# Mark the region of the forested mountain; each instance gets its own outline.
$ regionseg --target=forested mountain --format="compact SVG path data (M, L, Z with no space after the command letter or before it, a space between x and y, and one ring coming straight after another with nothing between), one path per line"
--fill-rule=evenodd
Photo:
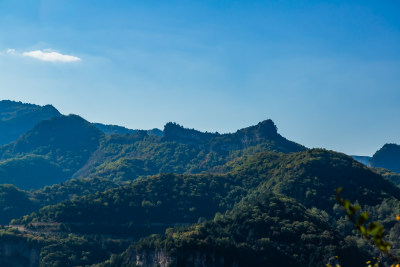
M25 191L19 189L13 185L9 184L0 184L0 225L8 224L11 220L33 212L37 212L42 207L48 205L52 205L81 196L92 194L110 189L122 186L107 179L95 178L88 178L86 179L74 179L66 181L66 182L49 186L36 190Z
M30 130L38 123L43 120L62 115L51 105L41 106L6 100L2 100L0 103L0 145L6 144L10 142L15 140L23 134Z
M31 130L15 141L7 145L0 147L0 179L1 183L11 183L23 189L39 188L46 185L50 185L64 181L69 178L79 169L85 164L91 155L98 147L103 134L95 127L80 117L75 115L61 116L42 121Z
M103 193L98 193L41 209L38 214L25 219L24 223L35 221L50 221L83 225L106 224L112 225L119 224L118 230L122 229L124 225L135 223L141 224L150 223L156 224L162 222L170 224L196 222L200 217L210 218L217 212L222 212L232 207L251 192L273 192L291 197L309 208L315 207L333 214L332 208L336 202L334 195L335 189L339 187L345 188L343 195L353 201L357 200L362 205L375 205L381 203L386 199L400 200L400 189L381 176L343 154L316 149L290 154L279 154L271 152L264 152L256 154L226 174L207 174L191 175L163 174L139 180L131 184L110 190Z
M279 152L292 152L304 150L303 146L287 140L277 133L276 127L270 119L254 126L240 130L232 134L210 134L184 128L169 122L164 129L165 135L161 136L155 129L156 135L147 131L135 130L134 134L119 134L105 135L94 125L75 115L61 116L38 122L35 127L10 144L0 147L0 183L11 183L23 189L39 188L43 186L61 182L71 178L100 177L106 177L118 181L132 180L143 175L153 175L164 172L185 173L199 173L203 171L208 171L229 161L241 155L250 155L260 151L269 150Z
M355 266L358 259L364 259L373 255L372 251L352 241L352 227L346 224L340 209L335 208L334 190L339 186L345 187L344 195L352 200L356 200L366 209L374 210L370 213L377 219L392 213L391 219L385 223L393 226L394 216L400 209L400 189L381 176L346 155L319 149L289 154L262 152L241 161L231 162L230 172L225 174L199 174L193 175L163 174L137 180L131 184L108 190L102 193L94 193L55 205L42 208L39 212L14 221L15 225L23 225L32 232L51 231L55 234L63 231L77 235L97 235L118 236L123 239L128 237L136 239L154 233L162 234L169 226L186 226L180 230L167 230L166 235L151 238L136 244L119 258L112 258L118 263L132 259L132 255L143 256L142 252L168 255L170 261L186 262L199 253L211 261L220 257L237 262L241 266L246 266L245 260L252 254L256 265L261 265L269 261L275 267L277 258L262 252L269 251L274 255L284 255L293 266L312 266L316 263L326 262L330 256L342 255L341 262ZM285 243L290 244L296 242L301 242L290 249ZM304 235L301 241L297 240L300 232ZM208 221L195 226L189 226L194 223ZM208 253L218 251L212 257ZM311 243L304 247L299 244Z
M385 144L382 148L377 151L370 160L370 165L373 167L379 167L387 169L395 172L400 173L400 145L394 144Z
M272 120L266 120L256 125L239 130L236 132L231 134L205 133L191 129L187 129L175 123L169 123L164 126L164 139L170 141L175 141L181 143L193 145L200 148L207 148L212 151L229 151L240 150L262 144L265 150L277 152L296 152L305 150L305 147L290 141L278 134L276 125L274 124Z
M39 122L14 141L0 147L0 209L0 224L9 226L0 226L0 265L5 266L123 266L306 266L322 266L327 263L345 266L363 266L377 254L367 242L356 235L351 225L335 199L335 189L343 187L343 197L357 203L371 215L371 220L380 220L388 231L390 241L398 239L400 231L395 215L400 213L400 194L398 174L382 168L370 168L343 154L321 149L308 149L281 136L271 120L227 134L203 132L185 128L175 123L167 123L162 131L130 130L122 127L90 123L76 115L59 115ZM376 161L389 151L392 159L396 158L394 145L386 145L374 155ZM400 256L400 244L393 243L391 252Z
M342 264L352 265L357 257L359 260L368 259L367 254L350 242L346 242L328 223L325 217L313 210L309 210L292 199L270 193L264 193L241 202L224 215L218 214L213 220L183 228L168 229L164 236L154 235L146 238L128 248L124 253L98 266L107 267L132 266L137 263L147 266L196 266L201 262L203 266L323 266L333 260L337 254L343 260ZM355 257L351 257L352 252Z
M349 156L340 153L318 149L314 149L303 152L287 154L280 154L276 155L268 152L263 152L256 155L232 172L245 181L244 177L266 177L266 181L262 186L271 191L289 196L295 199L307 207L316 207L325 210L329 210L336 202L334 195L334 191L339 187L344 187L343 195L352 201L356 200L363 205L373 205L382 201L390 196L400 201L400 189L390 182L363 165L355 161ZM246 179L253 183L252 179Z
M284 152L285 153L303 151L305 147L286 139L277 133L277 128L270 119L257 125L239 130L235 133L231 134L205 133L183 127L173 123L166 123L162 137L148 135L146 131L139 131L132 135L115 135L107 136L98 149L84 167L74 175L74 177L103 176L111 177L115 180L131 180L141 175L152 175L165 172L178 173L199 173L205 171L210 171L217 166L221 166L230 161L242 155L251 155L257 152L264 151Z

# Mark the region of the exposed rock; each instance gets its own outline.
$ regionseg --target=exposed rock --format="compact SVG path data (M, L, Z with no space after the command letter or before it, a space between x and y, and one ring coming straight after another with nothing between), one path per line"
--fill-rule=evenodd
M0 240L0 266L5 267L34 267L39 266L40 255L40 251L39 249L29 245L27 243L25 240L6 240L2 237Z

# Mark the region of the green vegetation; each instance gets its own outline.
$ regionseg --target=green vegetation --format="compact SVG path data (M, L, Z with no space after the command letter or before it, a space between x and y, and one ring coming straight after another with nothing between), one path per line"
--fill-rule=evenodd
M357 200L360 204L371 206L389 199L400 201L400 189L388 181L346 155L323 150L316 149L292 154L279 154L271 152L265 152L259 153L245 161L242 165L232 166L233 171L226 174L207 174L191 175L163 174L148 178L144 178L130 184L102 193L98 193L42 209L35 220L41 221L50 220L66 223L72 222L87 223L100 222L127 223L131 222L144 223L151 222L156 223L163 222L196 222L200 216L209 218L216 212L228 209L252 191L259 192L273 192L291 197L309 208L316 207L334 214L332 208L336 202L333 190L341 185L346 189L345 195L353 201ZM191 215L190 209L195 210L195 217Z
M162 173L197 173L215 171L231 161L246 155L252 155L260 151L289 152L304 151L304 147L288 140L279 135L273 122L268 120L251 127L243 129L231 134L204 133L191 129L186 129L174 123L166 124L163 137L149 136L146 131L139 131L132 135L117 135L107 136L91 159L84 168L75 175L83 177L88 176L112 177L115 181L132 180L142 175L152 175Z
M0 228L0 243L3 249L13 251L14 255L10 255L6 257L0 253L0 262L1 266L36 266L45 267L52 266L57 267L84 266L96 263L101 259L105 260L110 257L112 253L120 253L129 245L128 241L120 240L116 240L111 238L95 236L80 236L69 234L64 234L56 235L28 233L23 234L12 228Z
M389 170L383 168L379 168L375 167L376 168L372 168L375 172L379 174L390 181L391 182L397 186L400 186L400 173L393 172Z
M28 193L24 191L20 190L13 185L0 185L0 225L8 224L13 218L17 218L28 213L30 213L39 209L39 203L33 199L30 198Z
M150 262L162 260L176 266L190 265L198 258L208 263L247 266L321 266L325 264L347 266L360 266L378 254L371 245L354 231L353 225L345 216L335 198L335 188L344 187L343 196L349 200L347 207L359 207L369 214L369 219L382 222L382 228L371 227L369 232L374 233L375 229L388 229L387 241L392 243L390 252L396 256L400 255L400 247L393 241L400 237L400 227L395 218L400 212L400 190L396 185L399 179L397 174L381 168L370 169L346 155L321 149L308 149L279 135L273 122L268 120L230 134L208 133L185 128L174 123L167 123L162 135L137 130L123 134L111 134L125 129L114 126L93 125L76 115L57 117L41 122L13 143L0 147L0 182L15 184L0 186L0 224L6 224L12 219L11 225L15 228L3 227L0 231L0 242L15 242L24 248L18 254L23 261L27 252L37 255L40 266L84 266L98 263L102 266L135 266L137 258ZM361 214L362 221L355 222L362 228L366 217Z
M58 164L53 162L46 156L29 154L19 157L13 158L2 161L0 161L0 183L6 184L8 183L13 184L20 188L24 189L39 188L49 184L58 183L67 179L67 175Z
M38 188L67 180L79 169L85 164L91 155L98 147L102 133L89 123L79 117L74 115L62 116L43 121L38 124L30 131L14 142L4 146L0 147L0 181L3 183L11 183L21 188L26 189Z
M169 255L165 260L172 266L193 266L194 260L205 260L208 266L218 265L222 262L228 266L236 265L241 266L323 266L337 255L345 259L344 264L354 264L354 255L363 259L368 258L368 254L355 246L350 240L342 240L339 233L332 229L328 223L327 215L315 210L309 210L292 199L270 193L266 193L259 195L255 195L239 203L230 211L223 215L217 214L213 220L188 227L181 228L167 229L165 235L154 235L141 240L133 245L121 255L113 257L105 263L98 265L103 267L130 266L138 259L146 258L150 266L161 260L156 257L151 258L147 256L153 254L158 255L162 252Z
M17 102L6 100L2 100L4 101L0 101L0 145L7 144L15 140L20 136L30 130L38 123L43 120L52 118L61 115L52 105L41 106L30 104L26 104L21 102Z
M19 189L13 185L8 185L6 184L0 185L0 225L8 224L11 220L33 212L37 212L42 207L48 205L52 205L81 196L91 194L98 192L102 192L109 189L121 186L109 180L96 178L86 179L73 179L63 183L45 187L38 190L24 191Z
M269 120L238 131L232 134L216 134L204 133L184 128L170 122L164 127L165 135L161 137L157 135L149 135L147 131L136 130L135 134L123 135L115 134L106 136L92 124L75 115L55 117L41 122L13 143L0 147L0 182L14 184L23 189L35 189L64 181L71 178L78 178L96 177L111 179L117 182L130 181L144 175L153 175L161 173L200 173L204 171L211 171L241 156L252 155L261 151L289 152L302 151L304 147L287 140L278 134L275 125Z
M378 174L343 154L317 149L290 154L263 152L230 162L225 169L231 171L223 174L162 174L150 177L143 177L129 184L100 193L91 194L42 208L38 212L14 221L13 224L23 224L31 231L42 231L41 225L57 225L56 233L73 233L79 235L110 235L137 239L154 233L163 234L167 230L165 235L149 238L147 249L153 251L161 249L168 255L185 255L182 260L188 259L197 249L207 254L212 249L219 252L218 257L237 256L236 261L241 262L248 258L260 260L257 264L276 261L273 255L282 255L295 266L304 266L305 262L320 263L330 261L329 256L339 255L341 263L351 263L351 266L357 266L376 255L372 248L359 236L355 236L351 224L344 216L336 202L334 189L339 184L347 189L342 193L369 211L372 219L386 218L384 225L390 229L396 227L394 214L400 211L400 189ZM293 251L285 251L286 245L278 246L283 242L300 242ZM172 236L182 236L186 238L176 240L169 244ZM307 233L303 239L298 239L300 232ZM390 239L396 238L396 232L389 233ZM193 226L191 224L213 219L213 220ZM317 241L320 236L328 238L324 241ZM166 229L176 226L184 226L174 230ZM268 229L267 233L260 232L264 226ZM196 228L204 229L200 232L192 233ZM114 262L124 256L113 257ZM139 248L139 244L134 245L135 251ZM311 244L302 246L306 241ZM258 256L265 253L265 258ZM247 218L248 222L240 221ZM276 226L270 224L272 220Z

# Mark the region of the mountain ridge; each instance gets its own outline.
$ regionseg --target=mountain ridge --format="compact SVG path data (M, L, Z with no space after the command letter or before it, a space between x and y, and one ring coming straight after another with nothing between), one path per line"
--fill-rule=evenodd
M2 100L0 103L0 145L4 145L17 139L21 135L30 130L39 122L50 118L60 116L61 114L58 110L51 105L40 106L38 105L19 102L8 100Z

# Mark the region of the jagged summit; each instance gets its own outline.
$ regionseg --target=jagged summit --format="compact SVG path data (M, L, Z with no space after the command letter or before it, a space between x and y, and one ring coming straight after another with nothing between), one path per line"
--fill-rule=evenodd
M251 135L258 136L259 138L268 136L269 137L273 137L278 135L277 127L274 122L270 119L257 123L259 124L253 126L247 127L239 130L234 134L239 135Z
M195 142L203 143L207 142L212 138L220 135L221 134L215 133L203 132L193 129L184 128L184 127L176 123L170 122L164 126L164 139L169 140L177 140L197 143Z
M168 122L164 127L164 137L170 139L178 138L185 139L202 140L209 139L215 137L222 136L226 136L236 134L241 134L245 133L250 134L250 133L260 135L267 135L271 136L277 134L277 127L271 119L260 122L256 125L244 128L238 130L234 133L230 133L220 134L217 132L213 133L209 132L202 132L198 130L186 128L174 122Z
M234 133L228 133L224 134L204 132L192 129L188 129L178 124L170 122L165 125L164 130L164 140L174 141L197 146L203 148L207 147L212 150L223 151L229 151L243 149L247 148L251 146L264 144L268 150L279 152L298 152L306 149L305 147L288 140L277 133L277 127L271 119L269 119L261 122L256 125L244 128L239 130Z

